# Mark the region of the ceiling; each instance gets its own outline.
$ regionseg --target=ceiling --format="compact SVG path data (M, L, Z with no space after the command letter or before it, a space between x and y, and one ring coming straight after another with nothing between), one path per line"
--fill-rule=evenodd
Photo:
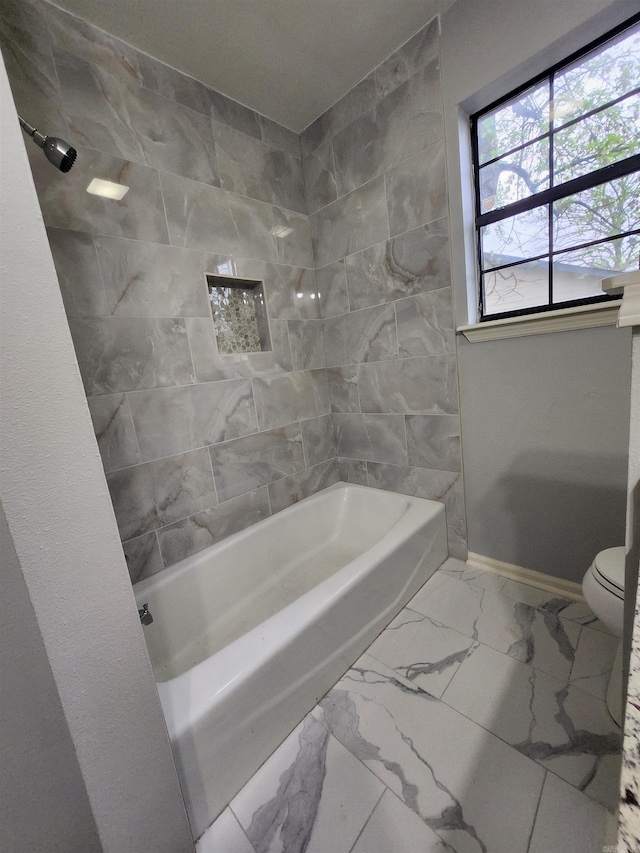
M107 0L53 0L57 4L165 62L299 133L441 10L451 5L454 0Z

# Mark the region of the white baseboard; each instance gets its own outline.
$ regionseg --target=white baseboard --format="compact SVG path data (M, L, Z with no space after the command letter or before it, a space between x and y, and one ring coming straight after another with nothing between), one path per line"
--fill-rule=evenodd
M546 574L477 554L469 552L467 561L468 565L488 571L506 578L538 588L542 589L562 597L578 601L584 601L581 584L574 582L557 578Z

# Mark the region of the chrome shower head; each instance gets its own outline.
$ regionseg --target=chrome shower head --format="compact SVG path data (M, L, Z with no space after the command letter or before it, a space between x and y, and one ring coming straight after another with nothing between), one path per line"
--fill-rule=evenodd
M62 139L55 137L45 136L38 131L19 116L18 117L23 131L32 138L35 143L43 150L45 155L50 162L63 173L68 172L74 164L77 156L76 150Z

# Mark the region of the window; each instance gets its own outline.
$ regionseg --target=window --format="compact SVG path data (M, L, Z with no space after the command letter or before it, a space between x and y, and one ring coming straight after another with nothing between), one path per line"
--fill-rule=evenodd
M640 267L640 16L636 16L629 23L471 118L475 184L476 227L480 276L480 320L484 321L609 300L600 287L601 278Z

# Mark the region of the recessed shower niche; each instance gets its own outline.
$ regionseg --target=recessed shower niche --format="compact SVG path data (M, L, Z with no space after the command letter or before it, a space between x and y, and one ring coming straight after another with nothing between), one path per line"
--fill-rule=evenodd
M226 276L207 274L206 279L212 313L214 330L218 351L222 355L268 352L272 350L263 281Z

